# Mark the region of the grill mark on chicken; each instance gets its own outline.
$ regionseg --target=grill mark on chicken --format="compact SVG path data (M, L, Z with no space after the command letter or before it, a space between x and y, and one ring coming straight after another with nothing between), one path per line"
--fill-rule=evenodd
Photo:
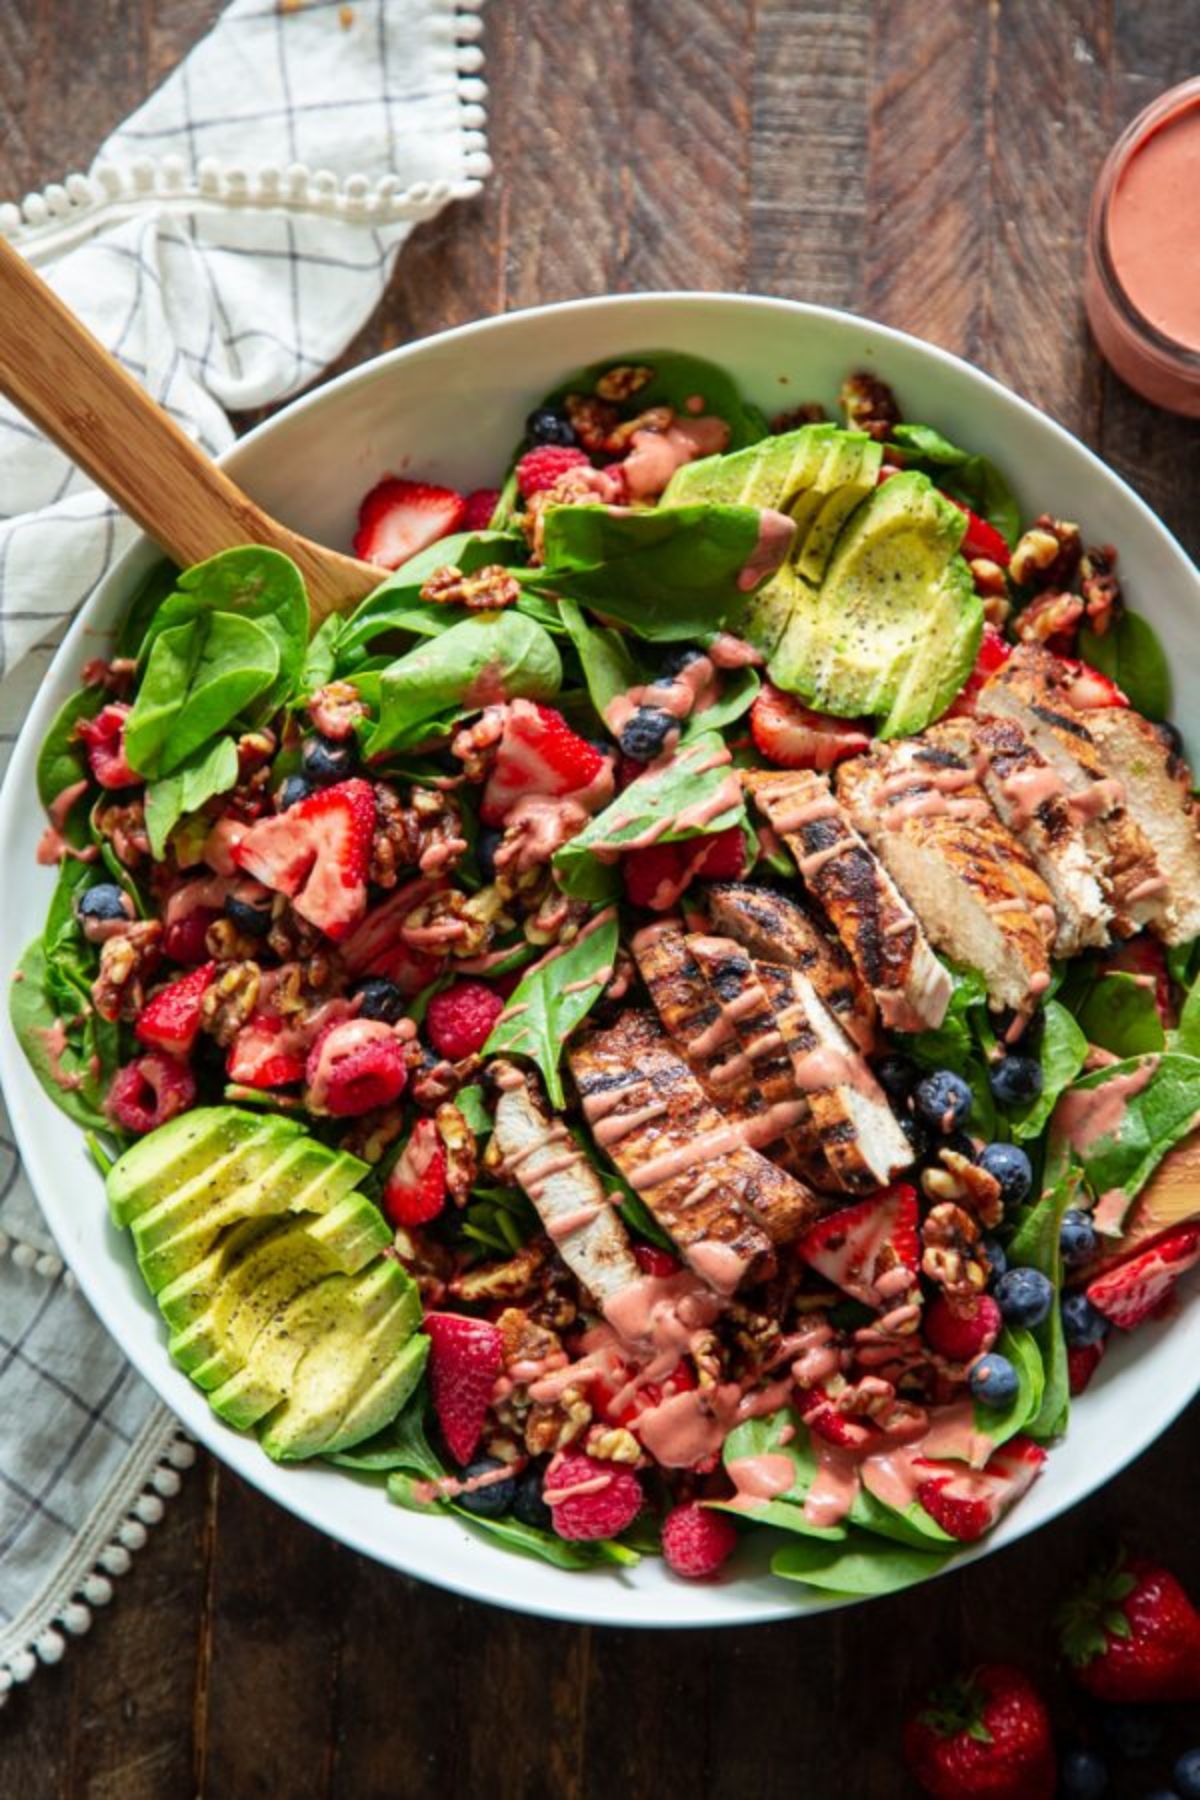
M1197 812L1192 796L1192 775L1184 759L1166 746L1154 726L1131 709L1115 708L1095 712L1091 726L1108 768L1123 781L1130 816L1153 842L1161 880L1165 883L1170 907L1157 922L1161 934L1168 943L1185 943L1200 933L1200 838L1197 833Z
M1093 741L1087 728L1081 721L1067 716L1039 702L1031 702L1030 709L1034 715L1054 729L1065 731L1085 744Z

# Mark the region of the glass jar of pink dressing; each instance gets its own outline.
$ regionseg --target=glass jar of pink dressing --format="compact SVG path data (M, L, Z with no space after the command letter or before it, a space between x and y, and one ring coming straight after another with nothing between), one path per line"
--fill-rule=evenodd
M1089 217L1085 301L1089 322L1101 351L1121 378L1151 402L1179 413L1200 417L1200 80L1197 76L1162 95L1133 120L1110 152L1096 184Z

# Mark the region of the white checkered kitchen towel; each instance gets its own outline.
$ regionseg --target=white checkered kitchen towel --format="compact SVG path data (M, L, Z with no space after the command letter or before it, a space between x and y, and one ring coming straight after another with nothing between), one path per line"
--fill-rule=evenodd
M0 228L190 433L217 452L234 437L226 413L279 401L313 380L373 312L405 236L449 200L476 192L489 169L483 132L479 0L236 0L161 89L106 142L90 172L0 209ZM0 1699L88 1627L92 1606L105 1603L192 1456L167 1413L121 1357L63 1271L0 1114ZM30 699L72 614L133 535L133 529L24 419L0 405L0 759L6 760Z

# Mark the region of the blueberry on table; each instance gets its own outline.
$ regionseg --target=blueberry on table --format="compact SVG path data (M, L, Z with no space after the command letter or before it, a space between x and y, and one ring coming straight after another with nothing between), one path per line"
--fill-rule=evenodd
M1002 1057L989 1071L989 1081L993 1097L1003 1106L1023 1106L1037 1099L1042 1092L1043 1076L1040 1063L1031 1056L1013 1054Z
M1005 1321L1010 1325L1032 1328L1042 1323L1048 1316L1054 1301L1054 1287L1050 1280L1038 1270L1027 1267L1010 1268L995 1286L995 1297Z
M923 1077L915 1089L914 1102L918 1113L926 1122L944 1135L948 1135L966 1120L972 1108L972 1095L970 1087L962 1077L951 1071L942 1070Z
M299 774L294 774L287 777L280 786L277 803L280 810L285 810L308 797L312 791L311 784Z
M536 445L575 446L576 435L565 413L553 407L540 407L531 412L526 421L526 432Z
M1064 1337L1068 1345L1074 1348L1088 1347L1098 1343L1104 1338L1108 1330L1108 1321L1092 1304L1083 1292L1065 1295L1061 1304L1061 1314Z
M231 892L224 898L223 909L226 915L246 936L265 937L271 929L272 919L272 896L267 892L258 900L248 899Z
M103 882L90 887L77 902L77 913L80 918L101 922L132 918L134 909L132 903L118 884L111 882Z
M919 1069L906 1057L899 1054L890 1054L880 1059L874 1066L875 1077L886 1094L893 1102L902 1103L910 1097L919 1079Z
M1181 1800L1200 1800L1200 1746L1186 1751L1179 1757L1174 1766L1173 1775L1174 1788Z
M979 1165L996 1179L1000 1186L1000 1197L1005 1206L1019 1206L1028 1196L1034 1184L1031 1162L1026 1152L1017 1145L1002 1143L987 1144L979 1156Z
M1077 1267L1088 1262L1095 1252L1096 1244L1096 1232L1091 1218L1088 1212L1072 1207L1063 1213L1060 1230L1060 1247L1064 1263L1069 1267Z
M376 1020L389 1024L397 1023L404 1015L406 1010L406 999L397 985L386 977L368 977L356 984L352 991L354 995L360 998L359 1017Z
M660 753L669 732L677 727L678 722L662 709L641 705L621 730L619 741L622 752L631 759L648 762Z
M1017 1397L1019 1390L1019 1380L1016 1369L1007 1358L993 1351L981 1357L972 1365L969 1376L969 1386L973 1398L985 1406L999 1408L1010 1405Z
M543 1472L540 1468L532 1466L526 1469L517 1481L516 1490L511 1509L514 1517L523 1524L537 1529L548 1530L552 1529L551 1511L542 1498Z
M1101 1800L1108 1787L1108 1770L1103 1758L1095 1751L1079 1748L1067 1751L1061 1758L1059 1768L1059 1791L1064 1800Z
M492 1518L501 1516L510 1510L517 1488L517 1481L514 1475L506 1475L502 1478L458 1494L457 1504L467 1511L480 1517ZM471 1462L463 1471L461 1479L466 1483L507 1467L497 1458L484 1456Z
M338 741L315 734L305 739L302 750L302 766L304 777L313 785L326 786L343 781L353 774L357 761L356 749L352 740Z

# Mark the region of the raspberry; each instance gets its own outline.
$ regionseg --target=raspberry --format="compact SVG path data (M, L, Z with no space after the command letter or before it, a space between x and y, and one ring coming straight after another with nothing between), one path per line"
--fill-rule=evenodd
M427 1313L423 1324L430 1341L429 1377L433 1404L445 1443L459 1465L469 1463L479 1442L503 1360L503 1341L499 1328L489 1321L450 1313Z
M956 1363L964 1363L987 1351L998 1337L1002 1323L1000 1308L990 1295L980 1295L971 1314L963 1315L953 1310L943 1296L938 1295L926 1307L924 1317L924 1335L929 1346L938 1354Z
M522 496L527 499L534 494L552 488L563 474L572 468L588 466L589 460L583 451L569 446L543 445L529 451L517 462L516 471L517 486Z
M645 1275L661 1278L667 1278L678 1273L681 1266L679 1262L672 1254L658 1247L638 1242L632 1246L633 1257L640 1271Z
M125 723L131 710L128 704L114 703L104 707L93 719L80 721L76 728L76 735L84 745L88 763L93 777L99 785L107 789L118 789L140 782L141 777L135 773L127 762L124 746Z
M667 1514L662 1531L662 1547L665 1560L675 1574L691 1579L703 1579L717 1574L737 1546L738 1534L729 1517L694 1502L676 1506Z
M382 1203L386 1216L395 1226L414 1226L428 1223L442 1212L447 1196L447 1162L446 1151L434 1121L423 1117L416 1122L400 1157L389 1174L383 1190Z
M194 965L207 959L206 938L208 929L221 915L220 909L208 906L196 906L186 917L166 925L163 938L163 951L166 959L182 965Z
M407 1067L401 1042L389 1026L380 1021L358 1018L332 1023L314 1042L305 1065L306 1103L312 1112L340 1117L355 1116L393 1102L404 1089L407 1079Z
M630 1525L641 1509L644 1497L636 1475L623 1465L602 1461L581 1453L571 1453L550 1465L543 1485L543 1500L551 1507L552 1527L557 1535L567 1540L590 1540L615 1536Z
M109 1115L121 1129L139 1135L148 1133L189 1108L196 1097L195 1081L187 1064L160 1051L151 1051L121 1068L111 1084L106 1105Z
M500 497L500 489L484 488L473 492L466 497L466 511L462 521L461 529L467 532L482 531L488 528Z
M747 872L745 837L740 826L734 825L720 832L705 837L702 841L705 847L697 872L701 878L715 880L738 879Z
M426 1035L437 1054L451 1061L457 1061L481 1050L504 1007L504 1001L492 988L480 981L462 979L431 999L426 1015Z

